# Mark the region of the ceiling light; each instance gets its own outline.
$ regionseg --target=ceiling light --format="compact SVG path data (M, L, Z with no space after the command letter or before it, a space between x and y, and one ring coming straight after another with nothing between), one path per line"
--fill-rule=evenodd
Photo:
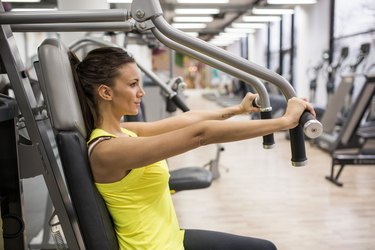
M211 22L213 21L213 17L211 16L175 16L174 18L173 16L173 21L176 22Z
M248 34L255 33L255 29L251 29L239 28L226 28L223 30L227 33L246 33Z
M239 40L239 38L229 37L215 37L209 41L218 41L222 42L226 41L227 42Z
M224 42L216 41L218 42L213 41L209 41L210 44L220 47L225 47L232 44L234 42Z
M208 42L211 44L217 46L227 46L232 44L236 41L215 41L213 40Z
M216 37L212 39L209 41L216 42L231 42L239 40L239 38L237 37L233 38L232 36L232 38L228 37L223 38L221 37Z
M217 46L227 46L239 40L239 38L233 39L220 39L214 38L209 41L209 43Z
M228 33L222 32L217 36L214 37L217 38L238 38L245 37L248 35L245 33L236 33L238 34L232 33Z
M276 22L281 20L280 16L243 16L243 21L248 22Z
M180 15L187 14L191 14L195 15L195 14L199 15L206 14L217 14L221 11L218 9L208 8L204 9L206 8L194 9L191 8L187 9L175 9L175 14L182 14Z
M318 2L315 0L267 0L267 4L292 4L296 5L301 4L314 4Z
M107 3L131 3L134 1L132 0L107 0Z
M183 32L186 34L193 37L198 37L199 35L199 33L197 32Z
M229 0L177 0L178 3L199 4L225 4L229 3Z
M207 27L207 24L203 23L173 23L172 26L178 29L202 29Z
M252 29L256 29L265 28L266 26L266 24L262 23L232 23L232 27L235 28L243 28L248 29L246 28Z
M268 15L276 15L293 14L294 12L294 10L292 9L284 9L266 8L253 8L252 11L253 14Z
M27 3L25 2L30 3L34 3L41 2L41 0L2 0L2 2L24 2Z

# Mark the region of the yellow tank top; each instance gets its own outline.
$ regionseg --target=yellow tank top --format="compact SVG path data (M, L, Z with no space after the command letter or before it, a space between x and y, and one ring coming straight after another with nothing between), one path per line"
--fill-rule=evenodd
M164 160L147 166L130 170L129 174L119 181L112 183L95 183L97 188L103 197L107 207L113 219L119 244L121 250L183 250L183 243L184 231L180 230L172 201L168 183L170 175L166 161ZM103 130L99 129L95 129L91 134L88 144L96 138L105 136L116 137L115 135L110 134ZM123 132L133 137L138 136L129 130L123 129Z

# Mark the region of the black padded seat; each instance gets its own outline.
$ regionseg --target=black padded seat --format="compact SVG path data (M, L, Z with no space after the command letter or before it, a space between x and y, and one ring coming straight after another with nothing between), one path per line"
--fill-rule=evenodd
M189 190L205 188L209 187L211 185L213 178L211 172L201 167L186 167L176 170L170 171L170 179L169 184L170 190L177 191Z
M87 148L85 140L79 132L63 132L56 134L56 139L69 192L71 196L78 219L78 223L85 243L86 249L95 250L118 250L118 243L111 217L107 209L104 201L95 186L88 160L87 153Z

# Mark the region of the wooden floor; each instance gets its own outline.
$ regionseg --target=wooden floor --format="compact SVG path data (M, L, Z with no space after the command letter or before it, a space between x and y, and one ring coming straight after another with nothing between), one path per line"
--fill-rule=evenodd
M262 139L258 138L246 141L224 144L225 150L222 154L221 161L221 177L213 183L211 188L191 191L183 191L172 196L179 219L181 228L190 228L216 230L237 234L268 239L274 242L280 250L326 250L330 249L351 250L375 250L375 166L369 166L346 167L339 179L345 183L342 189L326 181L325 176L330 172L330 156L306 143L308 166L297 168L292 167L290 161L290 148L289 143L285 138L285 132L275 133L276 147L268 150L262 149ZM168 160L171 169L187 166L201 166L215 156L216 145L209 145ZM201 98L201 91L188 91L187 103L193 109L210 109L219 107L214 103ZM249 119L245 115L234 119Z

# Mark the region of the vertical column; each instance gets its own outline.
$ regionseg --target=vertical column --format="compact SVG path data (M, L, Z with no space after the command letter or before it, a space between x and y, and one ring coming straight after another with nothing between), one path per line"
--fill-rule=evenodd
M283 41L283 18L281 15L281 19L279 25L280 32L279 41L279 71L277 73L281 75L283 74L283 62L284 58Z
M291 27L290 25L291 33L291 40L290 62L290 82L293 87L294 85L294 73L295 75L294 69L295 45L295 39L294 26L295 28L294 22L295 24L294 18L294 14L292 14L291 17Z

